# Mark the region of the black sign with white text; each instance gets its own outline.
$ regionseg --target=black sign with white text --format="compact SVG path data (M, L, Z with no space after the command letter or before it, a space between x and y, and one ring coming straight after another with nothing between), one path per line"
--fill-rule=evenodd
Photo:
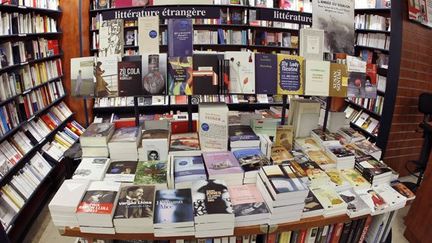
M310 13L299 12L280 9L270 9L260 8L256 10L256 19L258 20L273 21L284 22L301 24L310 25L312 24L312 14Z
M136 19L140 17L153 16L160 16L161 19L180 18L190 18L201 19L205 18L212 19L216 19L220 18L220 8L216 7L208 6L210 7L202 6L172 6L168 7L152 7L132 9L121 9L115 10L105 11L101 13L104 20L119 19Z

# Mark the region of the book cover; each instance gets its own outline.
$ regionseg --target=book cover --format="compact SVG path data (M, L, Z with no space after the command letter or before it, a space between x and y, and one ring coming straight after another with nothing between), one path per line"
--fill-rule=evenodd
M381 211L385 209L389 206L385 200L383 198L376 190L369 188L368 189L364 189L356 191L357 195L366 203L371 210L373 212L377 211Z
M255 94L255 57L254 53L250 52L225 52L224 58L229 61L229 92L232 94Z
M277 93L277 66L278 62L277 59L277 55L271 54L259 54L255 54L256 89L256 94L268 94L272 95Z
M225 152L213 152L203 153L204 160L209 177L216 175L227 175L235 173L236 174L242 174L243 171L239 163L235 157L229 150Z
M109 140L110 143L123 142L136 142L141 128L139 127L124 127L122 128L116 129L110 141Z
M169 151L195 151L200 150L200 145L197 133L183 133L181 134L171 134L170 143L170 147Z
M139 51L141 55L151 54L155 54L159 53L159 38L160 40L159 31L159 16L147 16L138 18L138 37L139 35L138 41Z
M329 96L330 69L330 62L326 61L305 60L305 95L316 96Z
M167 165L166 161L148 161L144 162L138 162L136 171L135 175L134 184L143 185L148 185L165 184L166 186L167 180Z
M168 83L169 95L176 95L174 96L183 95L193 95L193 89L193 61L191 56L186 56L182 57L168 57Z
M120 182L133 182L135 175L137 167L137 161L114 161L109 164L109 165L105 174L105 179L103 180L112 180Z
M115 201L121 184L116 182L109 182L95 181L90 184L79 205L78 206L76 213L101 214L112 214L116 206Z
M225 103L207 103L199 105L199 135L202 151L224 151L228 150L228 114L229 110Z
M169 134L168 130L156 129L148 130L143 132L142 137L142 147L144 154L146 157L147 161L156 161L160 160L165 161L167 160L168 152L168 138Z
M343 177L354 187L361 188L370 187L370 184L360 173L353 169L344 169L340 171Z
M114 128L114 124L110 123L92 123L85 131L82 135L81 137L108 137L112 132Z
M349 75L348 88L347 93L349 98L350 97L364 98L366 97L366 93L365 89L366 85L366 75L365 73L357 72L350 72Z
M261 194L257 189L256 185L250 184L246 184L248 185L232 186L228 187L228 190L231 197L231 201L233 206L233 210L236 217L263 214L269 214L270 212Z
M267 166L263 167L263 170L265 174L269 180L273 188L277 194L282 193L293 192L307 190L307 186L303 184L302 180L298 178L292 178L287 176L284 172L283 168L279 165L275 165L271 166Z
M220 180L202 180L194 182L191 189L194 208L195 221L199 221L200 218L209 215L221 214L230 215L234 217L233 212L233 208L227 186L224 181Z
M278 71L277 90L277 94L285 95L304 95L304 83L303 78L304 80L303 66L304 60L302 57L298 56L283 54L277 54L278 62Z
M296 138L295 141L297 147L298 145L301 149L301 150L306 152L311 151L317 151L322 149L316 142L313 138L309 137L305 137L307 138Z
M134 218L132 219L146 218L153 219L153 209L154 203L155 187L150 185L146 186L140 185L123 185L120 190L116 210L114 216L114 220L119 219L127 219Z
M377 65L368 63L367 65L366 63L366 71L365 90L365 98L376 99L377 95Z
M181 189L177 190L160 190L156 191L155 197L154 218L154 224L160 224L160 225L173 223L192 222L192 224L194 219L193 212L193 207L191 191L190 189Z
M334 169L327 169L326 172L330 179L332 183L334 183L336 190L338 190L338 188L342 188L351 187L351 185L349 181L345 179L340 170Z
M366 214L370 211L368 205L353 191L355 190L349 189L351 190L347 190L340 192L339 193L339 194L343 200L347 203L348 207L347 208L350 215L353 214L357 214L362 213Z
M240 141L255 140L259 140L259 137L256 135L251 127L246 125L231 125L233 126L229 126L229 142Z
M276 132L275 141L274 145L277 145L285 147L288 151L291 151L293 148L293 135L294 131L293 130L293 126L289 125L279 125L278 127L277 125Z
M324 208L320 202L317 198L312 191L309 191L308 195L305 200L305 206L303 210L303 213L310 213L310 212L323 210Z
M71 58L71 95L75 97L94 97L95 93L94 72L95 58L93 57L84 57L80 58Z
M314 161L316 163L320 166L323 167L327 166L328 167L333 165L336 166L335 161L334 161L322 150L318 150L314 151L310 151L306 152L306 153L310 160Z
M205 180L207 176L206 177L206 173L203 160L201 156L173 156L175 183L187 182L191 182L197 180Z
M138 96L143 94L142 82L141 81L142 76L141 67L141 61L128 61L124 60L118 63L118 96Z
M412 200L416 197L414 193L402 183L398 181L396 182L392 182L391 184L392 188L402 195L403 196L407 198L407 200Z
M339 159L341 158L354 157L354 155L351 151L347 150L344 146L329 146L328 145L327 150L333 154Z
M329 96L332 97L347 97L348 75L347 67L345 64L331 63L330 66L330 77Z
M72 178L77 180L81 179L98 181L103 179L104 173L109 164L110 160L105 158L83 158L80 164L73 174Z
M95 95L98 97L114 97L118 96L118 63L121 58L117 55L113 55L105 57L100 57L96 58L94 70L94 75Z
M266 165L270 165L271 164L269 160L262 153L260 149L241 149L243 150L238 150L233 152L234 156L236 157L240 164L242 168L245 172L254 171L256 171Z
M294 158L292 154L283 146L281 146L273 145L271 149L271 160L272 160L274 164L283 164L288 162L294 160Z
M322 205L327 211L327 209L340 208L346 208L346 204L343 200L335 190L329 187L324 186L322 187L316 188L312 188L311 190Z
M167 54L142 54L142 86L144 95L166 95L167 71Z
M299 55L301 56L306 60L310 60L323 61L324 55L323 56L324 40L324 30L321 29L303 28L301 29L300 30L300 51Z
M222 76L222 68L221 66L223 58L223 54L204 53L206 54L193 54L193 93L199 95L213 95L219 94L219 87L221 86Z
M102 21L99 32L99 57L106 57L114 55L123 55L124 51L124 21L121 19L112 19L114 20Z
M191 57L193 54L193 28L192 19L168 19L168 57Z
M96 5L96 7L95 5L96 9L105 9L109 8L109 0L97 0L99 1L95 1Z

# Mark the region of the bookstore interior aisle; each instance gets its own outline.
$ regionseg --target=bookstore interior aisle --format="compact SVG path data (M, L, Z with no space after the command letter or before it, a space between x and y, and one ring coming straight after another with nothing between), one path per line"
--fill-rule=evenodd
M419 230L430 220L423 215L432 215L427 199L431 188L428 182L432 170L427 166L432 140L432 92L427 71L432 69L432 55L428 42L432 37L432 0L401 1L397 0L125 0L0 0L0 242L43 242L118 243L141 242L172 243L379 243L429 242L432 236L430 230Z

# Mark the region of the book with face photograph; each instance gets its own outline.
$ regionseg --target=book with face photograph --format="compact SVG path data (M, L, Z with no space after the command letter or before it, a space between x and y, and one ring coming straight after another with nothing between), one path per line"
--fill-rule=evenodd
M155 227L160 227L179 224L183 224L187 227L193 227L194 223L193 205L191 191L190 189L180 189L176 190L160 190L156 191L155 197L154 218L154 223Z
M117 203L117 207L114 216L114 220L121 219L127 219L131 218L136 219L142 218L153 219L153 209L154 201L155 187L151 185L144 186L142 185L123 185L120 190L119 194L119 198Z
M133 182L134 180L137 167L137 161L115 161L111 162L107 169L104 180L114 181L121 182Z

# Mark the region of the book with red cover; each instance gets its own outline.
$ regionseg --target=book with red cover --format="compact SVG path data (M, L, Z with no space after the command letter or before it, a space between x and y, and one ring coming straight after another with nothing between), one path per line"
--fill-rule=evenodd
M112 122L114 123L116 129L120 128L129 127L134 127L136 126L135 119L136 118L130 118L124 119L126 118L120 120L116 120Z
M305 243L306 239L307 230L305 229L304 229L299 232L298 241L296 242L301 243Z
M41 118L48 127L52 130L53 130L57 127L56 126L55 124L47 114L45 114L41 116Z
M338 243L342 234L343 226L344 228L344 223L339 223L335 224L335 225L331 236L330 243Z
M360 243L364 242L365 239L369 229L370 225L372 221L372 217L373 216L369 215L366 220L364 225L363 230L361 234L360 238L358 242Z
M188 133L189 131L189 125L188 121L171 121L171 134ZM192 122L192 132L197 132L197 122L198 121L194 120Z
M48 51L49 55L59 55L59 47L58 40L49 40L47 41Z

